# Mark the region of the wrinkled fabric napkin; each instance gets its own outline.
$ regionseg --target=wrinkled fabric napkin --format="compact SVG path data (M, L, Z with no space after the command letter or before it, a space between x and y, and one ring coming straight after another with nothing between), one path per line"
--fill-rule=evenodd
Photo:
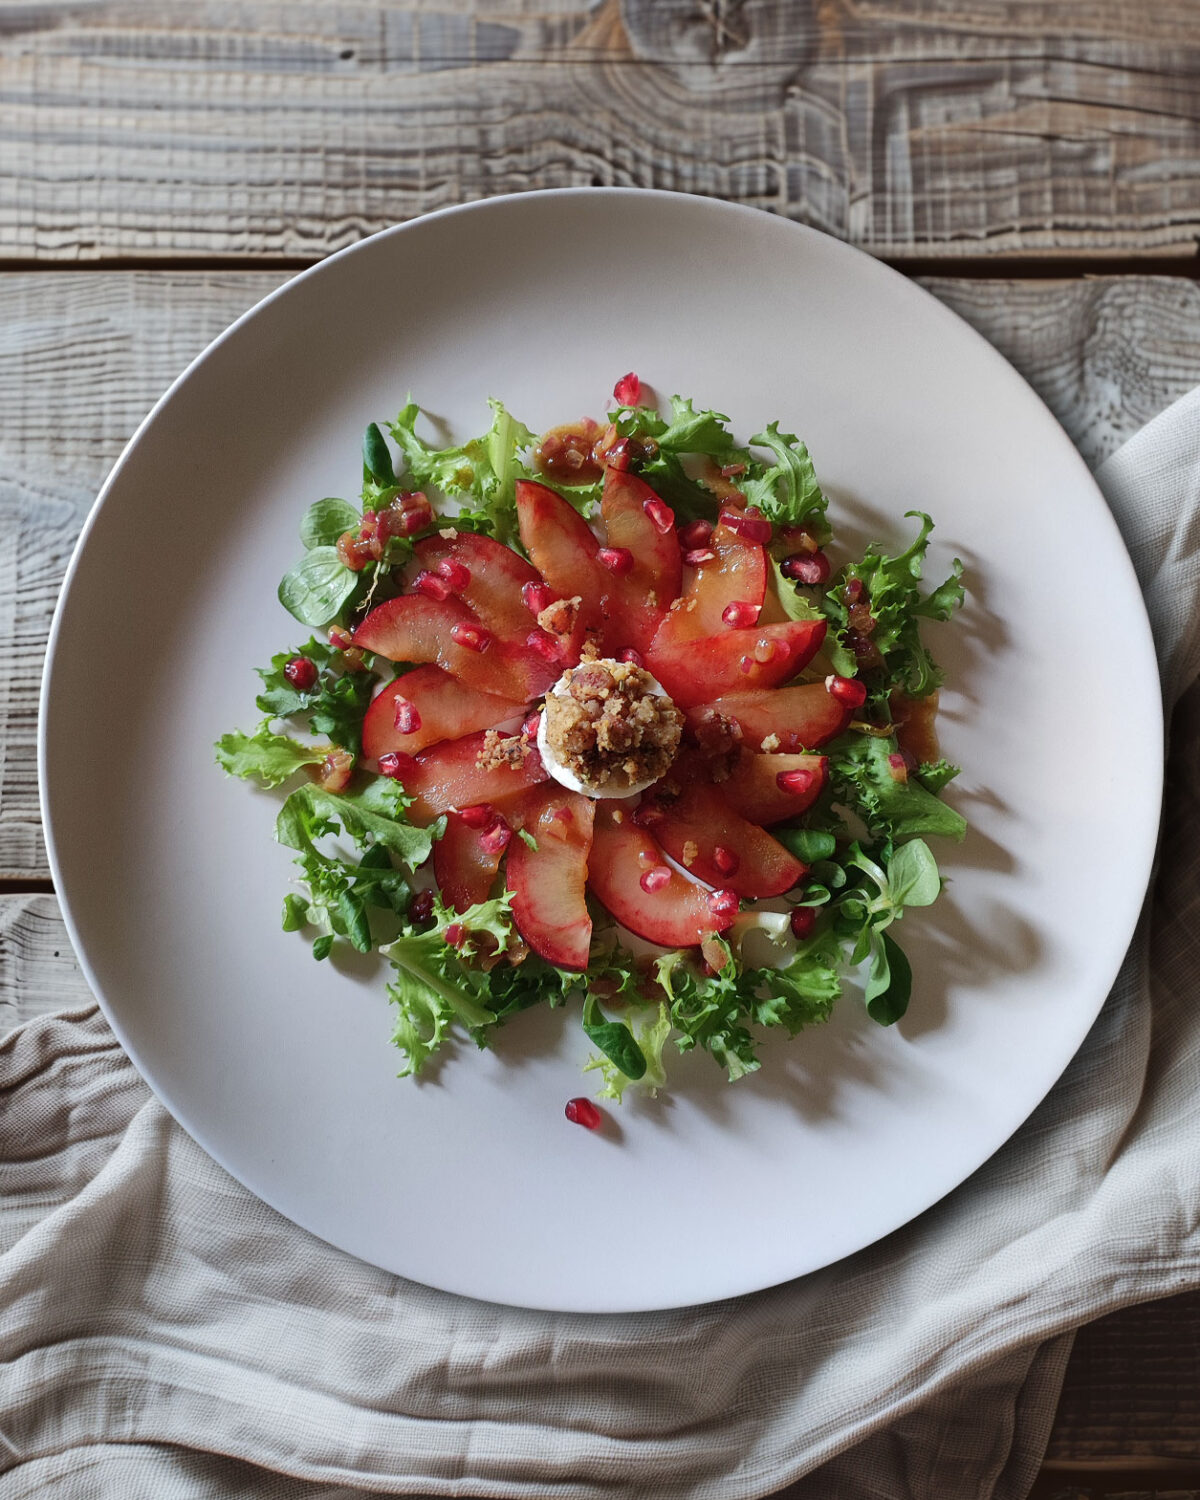
M202 1153L149 1094L94 1008L26 1024L0 1048L0 1496L128 1500L347 1500L370 1495L524 1497L759 1497L784 1488L793 1500L1024 1496L1042 1455L1075 1325L1122 1305L1200 1285L1200 1186L1193 1149L1200 1129L1200 693L1189 693L1177 713L1161 869L1137 938L1099 1020L1055 1090L1010 1142L953 1195L886 1240L831 1268L765 1293L697 1309L638 1316L577 1316L516 1311L439 1293L364 1265L305 1234L251 1196ZM1200 671L1200 391L1157 418L1105 464L1098 475L1132 552L1156 632L1169 707Z

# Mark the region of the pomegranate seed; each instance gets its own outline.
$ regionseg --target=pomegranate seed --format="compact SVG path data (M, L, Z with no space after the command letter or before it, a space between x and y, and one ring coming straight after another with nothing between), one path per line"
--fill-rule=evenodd
M785 577L808 586L823 585L831 575L831 565L825 553L819 550L811 554L796 553L786 559L781 566L781 571Z
M336 648L343 650L351 646L353 639L351 632L338 625L329 626L328 635L329 643Z
M651 497L643 502L643 509L660 533L665 534L669 533L674 526L675 517L673 511L662 501L656 497Z
M715 560L716 556L715 552L709 549L693 549L683 553L682 561L686 564L693 567L702 567Z
M764 665L772 661L778 653L780 643L772 638L762 637L756 643L753 653L755 661Z
M748 628L757 622L761 607L746 601L733 601L722 611L722 621L731 628Z
M682 549L689 550L697 549L706 547L711 537L713 527L712 522L699 518L691 521L682 526L679 531L679 542Z
M908 768L903 753L893 753L888 756L889 773L896 782L907 782L908 776Z
M844 599L847 605L857 604L861 599L865 587L860 579L851 579L846 582L843 591Z
M494 820L482 834L480 838L480 845L487 854L497 855L502 853L512 839L512 829L502 816L497 815Z
M797 768L777 773L776 783L780 790L791 795L802 796L809 792L817 779L816 773L810 770L802 768Z
M398 697L395 701L394 726L397 731L403 734L413 734L421 728L421 716L415 704L403 697Z
M541 713L534 712L526 718L521 727L521 733L530 740L536 740L540 729Z
M623 648L618 655L618 660L632 665L639 668L644 668L644 658L635 648Z
M468 567L455 559L446 558L440 561L437 566L437 572L447 583L452 591L460 593L467 588L471 580L471 574Z
M850 708L859 708L865 703L867 696L866 686L861 681L832 674L825 679L825 687L829 693Z
M467 622L457 622L451 629L450 634L453 641L460 646L478 653L484 653L492 643L492 633L482 626Z
M434 573L427 570L418 574L415 580L415 588L427 596L438 601L448 600L452 591L450 585L445 579Z
M369 539L377 534L379 519L377 511L367 509L363 514L360 533L363 539Z
M462 923L455 922L448 925L444 933L445 942L452 947L459 947L465 942L467 935L467 930Z
M379 757L378 765L381 775L403 782L405 775L410 774L416 767L417 763L414 757L407 754L396 752L389 752Z
M474 829L482 829L488 826L496 820L498 816L493 806L487 803L483 803L469 806L458 810L458 815L467 826Z
M576 1097L568 1101L565 1107L565 1115L568 1120L590 1130L596 1130L602 1124L602 1115L597 1106L587 1097Z
M719 517L720 523L735 532L748 542L763 544L770 543L772 536L772 524L755 509L744 511L722 510Z
M656 864L651 868L645 871L640 878L640 887L650 895L662 889L670 883L671 873L669 867L661 864Z
M732 877L737 871L740 866L740 858L737 853L717 844L712 851L712 862L720 874L727 878Z
M408 905L408 912L409 920L415 925L423 925L433 918L434 900L433 891L426 889L413 894Z
M793 935L797 940L802 940L810 936L816 924L817 918L817 913L815 909L810 907L796 907L790 913L790 927Z
M609 467L621 472L627 471L631 468L635 454L634 444L627 438L622 438L612 445L603 455L603 462Z
M299 656L288 660L283 669L286 679L301 692L307 692L315 686L318 679L318 669L312 660L304 656Z
M347 787L354 769L355 757L344 749L334 749L325 757L318 774L319 784L328 792L339 793Z
M555 596L554 591L547 585L543 583L530 582L523 585L521 591L522 602L529 611L536 616L554 602Z
M400 514L398 525L398 533L403 536L410 536L430 526L433 521L432 509L427 503L423 506L415 506L403 509ZM397 530L397 521L391 521L390 529Z
M599 562L615 574L621 575L629 573L634 565L634 558L631 550L624 547L601 547L596 555Z
M708 898L708 905L711 913L717 920L719 925L718 930L723 930L732 924L738 913L739 903L736 893L727 889L720 889L712 892Z
M637 374L630 372L619 379L613 387L613 397L621 406L635 406L639 404L641 396L641 383Z
M749 674L754 668L756 663L753 657L749 655L743 655L739 661L739 669L742 674Z
M558 643L547 633L539 629L531 632L526 638L526 646L544 659L550 662L558 662L560 655L560 649Z

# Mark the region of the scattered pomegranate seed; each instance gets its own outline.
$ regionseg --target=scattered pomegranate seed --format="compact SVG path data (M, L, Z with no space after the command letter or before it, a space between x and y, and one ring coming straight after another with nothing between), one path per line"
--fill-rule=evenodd
M852 578L845 583L843 591L844 599L847 605L857 604L861 599L865 588L861 579Z
M338 649L344 650L352 645L353 637L350 631L338 625L331 625L328 631L328 638L331 645Z
M521 593L522 602L529 611L535 615L539 614L553 602L555 598L554 591L547 585L543 583L529 582L522 586Z
M560 648L558 643L546 632L539 629L530 632L526 638L526 646L547 661L557 663L560 658Z
M297 656L286 663L283 670L285 678L301 692L308 692L316 685L318 678L318 670L315 664L309 657Z
M627 438L621 438L605 451L603 458L604 463L615 470L623 472L631 468L635 454L635 445Z
M772 524L757 510L752 508L742 512L731 510L722 510L719 517L720 523L738 534L746 541L761 544L770 543L772 536Z
M709 549L701 548L687 551L683 553L682 559L685 564L694 567L703 567L715 560L717 554Z
M450 633L452 640L460 646L478 653L484 653L492 643L492 633L482 626L467 622L459 622L452 626Z
M697 549L706 547L710 539L714 528L711 522L701 518L697 518L685 524L679 531L679 542L682 549L687 550Z
M576 1097L568 1101L565 1107L565 1115L568 1120L590 1130L596 1130L602 1124L602 1114L596 1105L587 1097Z
M754 658L750 655L743 655L739 661L739 669L741 673L748 674L753 670L756 664Z
M717 844L712 851L712 862L721 875L727 878L732 877L737 871L740 866L740 858L737 853Z
M437 566L437 572L447 583L453 592L460 593L467 588L471 580L471 574L468 567L455 559L446 558L440 561Z
M722 621L731 628L748 628L756 623L760 612L760 607L747 601L735 600L725 607L722 613Z
M755 661L764 665L772 661L778 653L780 643L772 638L763 637L756 642L753 653Z
M617 381L613 389L613 397L621 406L635 406L639 404L641 396L641 381L635 372L629 372Z
M497 815L487 829L481 834L480 841L481 847L489 854L500 854L508 845L512 837L512 829L502 816Z
M903 783L907 782L908 776L908 768L903 753L889 753L888 760L889 773L895 781Z
M476 829L482 829L488 826L497 819L498 815L492 804L483 803L469 806L458 810L458 815L467 826Z
M617 575L629 574L634 565L634 557L632 551L625 547L600 547L597 552L597 560L605 567Z
M640 876L640 885L648 894L652 894L662 889L670 883L671 873L669 867L661 864L656 864Z
M403 697L398 697L395 702L394 726L397 731L403 734L413 734L421 728L421 716L415 704Z
M403 782L405 775L410 774L417 764L415 758L407 754L396 752L389 752L379 757L379 770L382 775Z
M793 935L797 940L802 940L810 936L816 924L817 913L814 907L796 907L790 913L790 927Z
M801 767L777 773L776 783L780 790L786 793L799 796L806 795L811 789L817 778L813 771Z
M354 766L355 757L344 749L334 749L325 757L318 774L319 783L324 790L338 794L348 786Z
M459 947L465 942L467 935L467 930L462 923L455 922L448 925L444 933L445 942L452 947Z
M719 930L723 930L732 924L738 913L739 903L736 893L727 889L720 889L712 892L707 899L710 911L719 923Z
M535 711L525 719L521 727L521 733L531 740L536 740L540 728L541 714Z
M619 652L617 660L627 663L639 668L644 667L644 658L635 648L624 648Z
M664 535L670 532L674 526L675 519L673 510L657 497L651 497L643 502L643 509L658 530Z
M781 565L781 571L785 577L808 586L817 586L825 583L831 575L831 565L827 556L823 551L819 550L811 554L796 553L786 559Z
M444 601L450 598L452 591L448 582L438 574L425 570L417 575L414 585L416 589L432 599L439 601Z
M408 918L415 925L423 925L433 918L434 898L432 890L426 889L413 894L408 904Z
M825 680L825 687L830 694L852 709L860 707L866 702L867 692L865 684L858 680L830 674Z

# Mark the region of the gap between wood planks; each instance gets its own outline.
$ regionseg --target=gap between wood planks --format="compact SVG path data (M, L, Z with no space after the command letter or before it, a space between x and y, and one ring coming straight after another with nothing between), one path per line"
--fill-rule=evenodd
M1097 277L1134 276L1167 276L1200 281L1200 242L1194 256L1082 256L1056 257L962 256L905 257L871 256L908 277L935 277L980 280L1064 280ZM301 272L329 257L321 256L264 256L216 255L212 256L103 256L85 259L0 258L0 273L77 273L82 271L129 272L157 271L214 272L259 271Z

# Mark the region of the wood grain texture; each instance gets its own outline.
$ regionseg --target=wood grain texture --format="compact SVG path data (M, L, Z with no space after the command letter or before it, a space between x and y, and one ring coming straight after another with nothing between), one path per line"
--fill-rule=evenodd
M92 1004L93 997L80 970L61 917L57 899L50 895L1 895L0 900L0 1037L13 1027L42 1014Z
M0 8L0 257L62 259L196 255L317 257L381 227L446 204L525 188L614 184L681 189L758 205L820 227L887 257L1115 254L1194 256L1200 229L1200 31L1191 0L944 4L937 0L626 0L412 0L396 4L204 0L46 0Z
M184 365L235 317L284 279L281 273L164 272L27 274L0 278L0 406L7 414L0 436L0 875L37 879L48 873L39 831L35 766L36 707L43 652L54 600L78 529L104 476L146 410ZM931 289L988 337L1038 389L1089 460L1095 462L1200 378L1200 286L1172 277L1065 282L969 282L945 279L929 282Z

